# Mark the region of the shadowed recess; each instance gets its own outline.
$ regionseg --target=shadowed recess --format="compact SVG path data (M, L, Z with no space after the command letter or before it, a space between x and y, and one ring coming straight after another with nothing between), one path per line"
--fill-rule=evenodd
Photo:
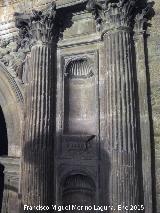
M3 112L1 106L0 108L0 156L5 155L9 154L8 153L8 144L7 133L6 124Z

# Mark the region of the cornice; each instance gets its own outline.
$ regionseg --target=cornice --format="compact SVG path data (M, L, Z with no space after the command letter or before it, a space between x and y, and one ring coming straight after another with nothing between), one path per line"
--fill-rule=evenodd
M101 37L100 33L95 33L88 35L89 34L84 35L79 38L80 37L72 37L68 39L64 39L58 42L57 46L59 47L57 48L63 49L61 48L71 47L78 46L76 45L80 46L83 45L81 46L88 44L93 44L99 42L101 42Z

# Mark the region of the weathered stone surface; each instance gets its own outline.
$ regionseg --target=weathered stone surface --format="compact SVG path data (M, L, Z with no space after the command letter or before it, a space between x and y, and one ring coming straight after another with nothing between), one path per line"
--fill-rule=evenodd
M156 27L159 20L160 3L156 0L154 7L155 15L151 22L152 24L148 31L150 35L146 45L146 24L150 14L149 7L154 5L145 1L110 1L60 0L56 1L57 14L55 10L55 4L51 4L51 0L22 1L18 0L12 1L1 1L0 14L1 23L0 28L0 59L5 68L0 76L0 102L7 124L9 144L9 151L12 156L18 156L20 152L20 142L22 138L22 126L24 135L22 143L22 172L19 199L22 195L22 202L33 205L40 204L79 202L85 200L90 204L120 204L124 202L135 205L139 203L145 205L145 213L155 213L155 193L151 186L152 176L154 188L154 175L156 175L157 213L160 213L159 164L160 142L159 81L159 46L160 30ZM6 190L4 194L4 203L9 212L18 212L16 203L14 211L11 207L17 200L17 192ZM155 160L156 172L151 165L155 162L151 154L151 144L155 143ZM25 129L22 125L23 118L22 109L25 116ZM89 13L85 8L88 1L88 5ZM152 191L153 195L153 211L152 208ZM139 200L138 193L142 194ZM89 191L86 197L86 190ZM15 184L11 181L11 185Z

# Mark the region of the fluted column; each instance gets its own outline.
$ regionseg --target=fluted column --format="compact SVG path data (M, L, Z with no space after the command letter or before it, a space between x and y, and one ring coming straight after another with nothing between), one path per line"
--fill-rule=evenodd
M137 166L138 161L137 130L137 115L136 104L135 81L133 59L131 43L131 37L130 33L128 29L122 30L117 30L105 33L104 35L104 39L106 50L106 76L107 80L106 82L107 86L106 97L107 102L106 105L106 130L108 147L108 151L110 155L111 165L111 176L110 183L111 181L110 189L111 195L110 199L112 205L120 205L124 202L126 206L132 204L137 206L139 199L139 187L138 183L139 173L139 169Z
M142 171L141 164L141 145L139 123L139 107L137 88L137 79L135 65L135 60L133 44L133 32L132 27L134 16L138 4L135 0L131 1L102 1L103 5L97 1L89 1L88 6L95 16L98 27L102 32L102 37L104 41L106 75L106 143L104 147L106 153L108 153L111 167L109 183L109 195L110 205L113 206L114 212L133 212L131 211L138 212L143 210L144 206L140 207L143 203ZM132 204L136 209L130 209ZM118 209L118 205L121 205L120 209Z
M55 5L53 4L43 11L35 11L27 17L29 33L26 35L31 35L30 40L30 45L32 46L30 56L27 56L26 60L25 69L27 82L25 92L25 121L24 140L22 146L21 180L21 187L22 203L20 212L27 212L23 205L27 205L32 207L40 205L45 206L49 206L50 208L54 201L54 190L53 186L54 178L54 146L55 124L56 93L55 89L56 87L56 41L55 18L56 15L55 10ZM36 213L36 208L31 211ZM24 24L24 18L22 23L22 21L19 22Z
M28 204L33 206L39 204L46 205L52 202L53 194L53 184L52 184L54 172L53 170L54 166L53 162L54 162L53 156L54 150L54 125L53 121L55 116L55 99L54 101L55 95L53 92L54 82L54 73L53 64L55 61L51 46L41 45L40 46L36 45L37 46L32 47L31 54L31 70L30 76L31 80L26 88L26 114L25 123L26 121L25 130L25 138L22 153L22 196L23 204Z

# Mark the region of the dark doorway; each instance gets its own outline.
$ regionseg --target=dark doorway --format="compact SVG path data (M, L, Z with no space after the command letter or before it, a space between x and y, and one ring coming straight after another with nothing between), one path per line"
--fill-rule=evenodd
M1 106L0 107L0 157L5 156L9 155L8 154L8 144L7 131L6 124L3 112ZM3 170L4 172L4 167L1 163L0 165L0 213L1 211L3 198L4 184L4 177Z

